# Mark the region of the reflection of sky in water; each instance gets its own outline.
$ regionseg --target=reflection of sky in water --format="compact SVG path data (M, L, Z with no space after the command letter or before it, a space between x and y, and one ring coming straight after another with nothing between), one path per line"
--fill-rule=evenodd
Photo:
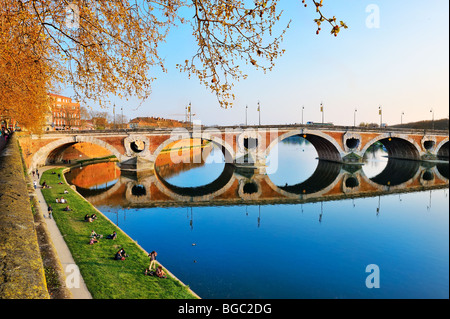
M196 167L192 167L187 170L179 172L179 173L169 177L164 180L173 185L180 187L196 187L206 185L212 182L220 176L224 169L225 164L224 157L220 149L217 145L213 144L213 148L211 152L204 160L204 164ZM189 164L180 163L179 165L184 165L189 166Z
M318 164L317 156L318 156L314 146L303 138L298 136L294 136L284 140L276 145L271 151L266 162L267 166L266 170L271 180L277 186L294 185L302 182L309 178L314 172Z
M381 173L386 166L388 161L387 152L383 148L379 147L380 148L370 148L364 155L364 164L362 168L363 171L368 178L372 178L376 176Z
M203 298L448 298L449 281L448 202L448 189L441 190L335 201L288 205L201 207L186 208L180 207L162 208L120 209L116 213L105 207L100 208L113 221L148 251L157 250L159 260L179 278ZM366 274L365 269L368 264L377 264L380 269L380 289L368 289L365 285Z

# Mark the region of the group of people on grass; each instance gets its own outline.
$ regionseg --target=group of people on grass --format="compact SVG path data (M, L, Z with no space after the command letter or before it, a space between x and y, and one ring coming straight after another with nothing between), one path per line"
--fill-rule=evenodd
M97 219L97 217L95 213L90 216L88 215L90 214L86 214L84 218L84 221L87 222L92 222Z
M150 257L150 264L148 268L149 269L145 269L145 275L156 276L160 278L167 278L167 277L161 265L156 268L156 258L157 254L154 250L147 256ZM115 260L124 260L129 256L122 247L116 253L114 257ZM95 230L92 230L89 244L99 243L98 239L103 238L103 235L96 234ZM113 234L107 235L106 239L111 239L115 240L117 238L117 234L114 230Z
M149 269L145 269L144 275L156 276L160 278L167 278L167 277L161 265L156 266L156 258L157 254L154 250L147 256L150 257L150 264L148 268ZM93 229L89 237L90 237L89 244L92 245L99 242L99 239L103 238L103 235L97 233ZM114 260L124 260L129 256L122 247L115 253ZM89 222L93 221L98 218L95 213L91 215L86 214L83 221ZM105 238L114 240L118 237L116 231L113 231L113 233L106 236ZM68 203L61 195L60 199L56 198L56 203ZM51 214L53 210L50 204L48 207L49 216L51 219ZM68 205L62 210L69 211L71 210ZM44 181L42 187L48 187ZM64 194L68 194L68 191L64 189Z
M154 250L147 256L150 257L150 264L148 268L144 273L145 275L156 276L160 278L167 278L167 277L161 265L156 266L156 258L157 254ZM100 238L103 238L103 235L97 233L93 229L90 235L90 239L89 244L94 245L92 244L98 243ZM114 260L124 260L129 256L122 247L115 253ZM106 236L106 239L110 239L114 240L117 238L117 234L114 230L112 234Z
M96 233L93 229L90 235L90 240L89 244L93 244L98 242L98 238L99 239L103 238L103 235L99 234ZM111 239L115 240L117 237L117 233L115 231L111 234L106 236L106 239Z
M60 203L67 204L67 201L62 195L61 198L56 198L56 203ZM66 205L63 209L63 211L71 211L71 207L70 209L69 205ZM64 193L68 192L65 189Z
M56 198L56 203L67 203L67 201L62 195L61 198Z
M160 264L157 268L156 265L156 259L157 253L154 251L152 251L149 255L148 253L148 257L150 257L150 264L148 269L145 269L145 275L156 276L160 278L166 278L166 275L161 265ZM153 267L155 267L155 271L152 270Z

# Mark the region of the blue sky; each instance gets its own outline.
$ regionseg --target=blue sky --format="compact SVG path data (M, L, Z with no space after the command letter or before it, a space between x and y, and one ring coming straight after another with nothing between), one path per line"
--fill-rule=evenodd
M245 122L245 106L248 105L248 124L258 124L257 102L261 103L261 124L283 124L300 123L302 119L301 109L304 105L304 121L321 121L320 102L324 104L324 120L340 125L353 125L354 111L356 107L356 123L365 122L379 123L378 106L383 106L383 122L391 125L399 123L403 111L403 122L417 121L431 119L430 109L433 109L435 119L449 117L449 2L445 0L419 1L415 0L371 0L324 0L324 13L346 22L350 29L341 31L338 37L330 36L328 27L323 27L320 35L316 35L315 12L311 5L304 9L300 0L283 0L279 5L284 12L280 27L292 21L281 47L287 52L276 61L275 68L266 74L250 68L244 68L248 75L248 79L235 83L233 93L237 96L232 109L222 109L213 94L196 79L178 71L174 66L191 57L196 48L188 26L174 28L161 49L168 72L164 74L155 69L158 79L154 82L152 95L138 107L139 101L132 99L128 101L113 99L116 104L116 114L123 106L123 112L129 119L139 116L157 116L182 120L186 105L191 102L195 119L206 125L231 125ZM365 12L369 5L375 5L379 10L379 28L369 28L366 23L367 18L375 12Z

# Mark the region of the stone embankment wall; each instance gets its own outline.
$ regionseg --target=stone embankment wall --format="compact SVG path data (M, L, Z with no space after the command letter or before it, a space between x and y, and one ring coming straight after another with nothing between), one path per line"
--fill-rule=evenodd
M48 299L49 295L47 289L43 264L37 239L37 235L28 191L19 147L14 134L6 145L4 149L0 151L0 299Z

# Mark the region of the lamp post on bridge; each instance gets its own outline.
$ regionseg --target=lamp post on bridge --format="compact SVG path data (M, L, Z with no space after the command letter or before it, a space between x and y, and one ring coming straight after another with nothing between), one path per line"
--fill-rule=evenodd
M380 122L380 129L382 126L382 108L380 104L379 108Z
M401 123L400 123L402 126L402 121L404 113L402 110L401 117Z
M356 118L357 108L355 108L354 113L354 125L352 126L356 127Z
M320 110L322 114L322 124L324 124L324 112L323 103L321 102L320 106Z
M114 102L113 109L113 121L114 125L113 123L113 128L116 129L116 125L115 110L115 104Z
M432 130L434 130L434 112L432 107L430 111L432 114Z
M304 122L303 114L304 112L304 106L302 106L301 113L302 111L301 115L302 113L302 119L301 123L303 126Z
M260 108L260 103L258 100L258 108L257 108L259 115L259 127L261 124L261 118L260 113L261 115Z
M248 105L246 105L245 116L245 125L248 126L248 116L247 118Z

